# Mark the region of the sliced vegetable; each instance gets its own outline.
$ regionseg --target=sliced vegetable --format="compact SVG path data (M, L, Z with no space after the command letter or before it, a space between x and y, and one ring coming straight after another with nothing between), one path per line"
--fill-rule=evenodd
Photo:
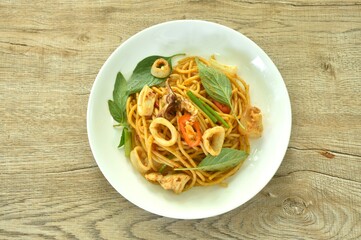
M224 113L229 114L231 112L231 108L230 107L215 100L211 101Z
M125 127L123 130L124 138L124 146L125 156L128 157L130 156L130 153L132 149L132 133L129 129Z
M191 147L195 147L199 145L201 140L202 134L200 128L199 122L197 121L193 122L193 125L190 125L190 123L188 121L190 120L191 116L190 114L185 114L179 118L178 119L178 125L182 134L183 137L187 144ZM188 131L187 126L192 127L193 129L193 133L195 129L195 134L194 139L191 139L190 136L189 129Z
M218 121L220 121L225 127L229 128L229 126L227 122L213 109L207 104L203 101L195 96L191 91L188 91L187 94L190 99L215 123Z
M219 62L212 56L209 61L210 65L211 66L220 70L224 72L226 72L233 75L236 75L238 70L236 66L226 65Z
M205 103L204 103L207 110L208 110L214 115L217 120L221 122L224 126L228 128L230 127L226 121L218 114L215 110Z
M193 168L178 168L174 170L192 170L213 171L224 171L232 168L236 166L246 159L248 157L248 153L244 151L235 149L227 148L222 148L222 149L219 155L215 156L208 155L201 161L197 167Z
M196 104L200 109L201 110L212 120L212 122L216 123L217 121L216 117L207 109L206 110L205 104L202 100L198 99L191 91L188 91L187 94L188 96L194 104Z

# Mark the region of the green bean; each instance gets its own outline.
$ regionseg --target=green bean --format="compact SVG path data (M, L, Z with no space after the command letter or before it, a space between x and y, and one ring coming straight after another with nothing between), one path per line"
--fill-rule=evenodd
M205 103L204 103L207 110L208 110L214 115L216 119L222 123L225 127L229 128L229 126L227 122L218 114L215 110Z
M188 96L194 104L195 104L210 118L213 123L216 123L217 121L216 117L210 112L206 108L200 99L199 99L190 91L188 91L187 94Z
M200 99L199 99L190 91L188 91L187 94L188 96L191 100L193 102L212 120L212 122L217 123L215 122L220 121L225 127L229 128L229 126L227 122L212 108L206 103Z

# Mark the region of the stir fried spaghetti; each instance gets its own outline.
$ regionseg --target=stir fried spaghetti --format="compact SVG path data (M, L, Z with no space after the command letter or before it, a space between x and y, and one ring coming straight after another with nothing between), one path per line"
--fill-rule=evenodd
M242 150L246 153L250 153L249 137L260 137L262 133L262 116L259 109L252 106L250 102L249 87L244 80L237 75L237 69L218 63L213 57L209 60L199 57L185 57L179 61L171 71L163 85L150 87L146 86L139 92L131 94L126 101L126 115L132 134L132 150L130 154L130 159L134 167L149 181L160 185L165 189L169 189L178 194L195 186L206 186L218 184L226 185L225 179L237 172L244 161L240 161L230 168L215 171L205 170L197 167L206 156L218 156L224 148ZM230 100L231 107L216 100L209 95L202 83L196 58L206 66L216 69L224 74L230 82L231 90ZM216 121L211 118L217 114L223 121ZM164 64L159 63L158 70L163 68ZM215 112L212 116L208 111ZM197 105L197 101L204 104Z

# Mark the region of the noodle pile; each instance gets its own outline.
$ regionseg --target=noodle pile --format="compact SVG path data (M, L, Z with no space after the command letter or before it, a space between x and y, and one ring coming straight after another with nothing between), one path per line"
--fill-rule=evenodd
M225 171L208 172L199 170L173 170L179 168L196 168L200 161L204 159L208 153L205 149L202 141L197 147L189 147L187 143L183 140L182 134L178 134L175 144L171 146L163 146L155 140L155 136L150 133L150 126L153 120L157 118L162 111L165 97L169 92L166 86L150 87L155 94L155 106L151 116L139 116L137 109L137 102L139 97L139 93L131 94L127 100L126 107L127 119L132 131L133 141L133 148L137 147L140 151L140 164L147 169L140 171L145 178L154 183L159 183L155 177L164 176L172 176L172 174L185 174L189 177L185 183L178 190L172 189L177 193L183 192L195 186L206 186L218 184L226 186L224 180L237 172L242 165L242 161L236 166ZM173 68L168 80L171 89L176 95L188 100L187 91L191 90L197 98L201 99L211 107L227 122L230 127L225 129L225 135L224 142L222 147L243 150L248 153L250 152L249 135L238 123L235 116L245 125L249 124L246 119L247 111L252 108L250 103L249 88L245 81L238 76L235 72L221 70L227 76L231 83L232 88L231 101L234 112L227 114L222 112L214 103L207 93L202 85L195 60L195 57L187 57L180 60L177 65ZM201 110L197 109L196 121L198 121L202 133L211 128L217 126L222 126L222 124L212 122L210 118ZM158 128L159 137L170 140L172 132L166 127L161 124ZM179 133L178 119L183 113L179 111L169 121ZM212 59L208 60L198 57L199 60L207 65L212 65ZM146 177L153 172L153 177ZM178 181L170 178L169 181Z

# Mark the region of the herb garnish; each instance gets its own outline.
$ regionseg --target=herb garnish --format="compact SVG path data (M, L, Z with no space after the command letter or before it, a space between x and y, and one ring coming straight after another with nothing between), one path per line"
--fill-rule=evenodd
M137 64L129 80L128 86L129 94L132 94L141 91L141 90L146 84L150 87L161 84L162 83L167 79L165 78L160 78L154 77L151 73L151 68L153 64L157 59L162 58L166 60L169 64L170 67L172 67L172 58L179 55L185 55L183 54L176 54L168 57L160 56L150 56L144 59Z
M230 107L231 107L231 99L232 89L231 84L227 76L220 71L212 67L209 67L204 64L198 59L196 59L196 61L198 68L202 84L204 87L208 95L219 102L225 104Z
M195 60L197 64L199 73L201 80L202 84L204 87L208 95L217 101L226 105L231 108L232 114L238 123L241 128L245 129L245 128L234 113L233 107L231 103L232 87L230 81L226 75L222 72L216 68L210 67L204 64L197 58Z
M168 61L169 65L172 66L171 61L172 57L184 54L177 54L169 57L157 56L150 56L144 59L138 63L133 72L128 82L125 79L122 73L118 72L114 86L113 93L113 100L108 100L108 105L110 113L114 120L119 123L117 126L123 126L121 138L119 143L118 148L122 147L124 144L125 151L125 155L129 157L132 146L132 133L129 125L127 121L126 109L126 105L127 99L129 95L140 91L145 85L152 86L158 85L164 82L167 78L158 78L154 77L151 73L151 68L153 64L157 59L162 58Z
M127 83L124 77L121 72L118 72L114 86L113 95L113 102L112 100L108 100L108 102L109 110L114 120L118 122L120 126L125 126L127 123L126 111L125 110L127 98L128 98Z
M132 143L131 131L128 124L127 120L126 111L126 103L128 96L127 83L124 77L121 72L118 72L114 86L113 93L113 100L108 100L109 110L114 120L118 122L118 126L123 126L122 134L118 148L122 147L124 144L125 155L129 157L131 151Z
M188 96L191 100L194 103L210 118L213 123L215 123L218 121L220 121L224 126L228 128L230 127L226 121L213 109L206 103L200 99L199 99L190 91L188 91L187 94Z
M208 155L201 161L197 167L193 168L178 168L174 170L192 170L213 171L224 171L232 168L236 166L243 161L248 157L248 153L244 151L235 149L227 148L222 148L220 154L216 156Z

